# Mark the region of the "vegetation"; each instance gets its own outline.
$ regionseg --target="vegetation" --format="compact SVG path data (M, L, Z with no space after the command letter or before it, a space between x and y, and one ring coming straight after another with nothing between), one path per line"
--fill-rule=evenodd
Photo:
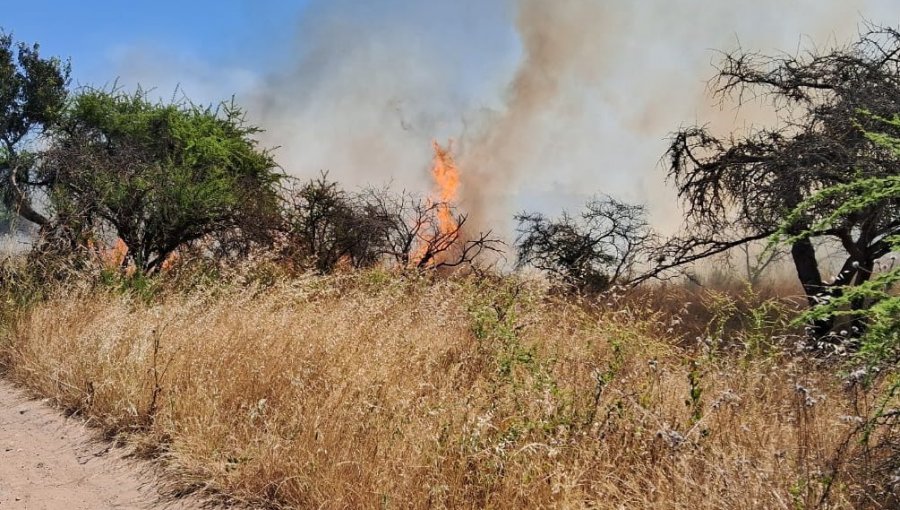
M577 220L565 211L559 219L552 220L539 213L523 213L517 216L519 237L516 244L519 266L532 266L547 273L562 284L582 293L595 293L608 290L611 286L624 284L633 273L635 263L644 256L655 239L646 220L644 208L623 203L609 197L597 197L587 203Z
M39 158L37 152L38 142L47 131L53 128L60 118L68 96L70 66L57 58L42 58L37 44L31 46L21 43L14 45L12 37L0 30L0 195L6 210L39 225L44 225L49 222L48 218L37 210L33 200L33 189L47 184L36 175Z
M851 317L850 330L844 332L844 336L853 336L855 341L861 341L863 357L873 366L884 365L889 370L895 371L900 351L900 297L895 293L896 285L900 280L900 267L895 263L896 257L892 256L884 271L877 273L869 269L864 280L857 286L845 289L840 293L824 296L804 317L814 322L844 317ZM900 200L900 175L880 178L865 178L822 190L803 202L786 218L777 238L789 243L846 222L860 212L888 208ZM900 138L879 132L864 134L874 143L900 156ZM885 234L881 240L894 252L900 251L900 236ZM791 238L792 226L798 222L800 217L811 226ZM878 119L887 127L900 128L900 117L896 116L891 119ZM823 203L837 203L841 205L823 211L819 206Z
M175 496L201 490L212 497L274 508L503 508L540 507L666 508L891 508L900 505L900 296L900 268L888 256L900 246L900 32L874 27L855 45L798 57L767 58L744 52L726 55L719 73L721 96L763 89L787 115L782 126L723 141L699 127L678 132L668 153L672 177L686 203L688 226L683 235L661 242L645 220L644 209L599 194L577 215L518 214L517 267L537 269L538 277L496 265L505 245L489 231L477 233L455 203L385 189L346 190L324 174L304 182L286 178L233 102L214 107L152 101L143 91L68 90L68 65L0 37L0 187L6 212L41 226L34 251L0 265L0 368L2 375L46 397L160 464ZM673 268L744 247L747 282L668 278ZM765 287L759 274L778 262L777 245L787 245L803 288L799 306L784 287ZM829 238L847 252L835 281L823 281L815 246ZM771 241L754 266L749 242Z
M336 507L469 508L574 507L635 508L850 508L872 499L891 504L888 481L862 461L867 452L853 431L880 401L880 385L847 392L840 378L779 348L744 357L675 347L669 317L656 315L652 302L591 311L574 302L549 298L540 287L514 280L401 278L375 269L335 276L307 276L266 287L219 284L182 293L168 291L148 303L127 294L89 287L63 289L16 321L3 353L10 378L56 400L65 409L88 417L108 433L163 461L175 494L202 489L248 502L284 508ZM871 441L880 441L888 429L877 428Z
M382 232L386 226L386 220L360 209L349 194L339 187L339 183L327 180L327 174L305 183L290 196L285 216L290 237L287 248L301 258L306 257L310 259L307 263L321 273L328 273L334 270L343 259L355 268L368 267L376 262L381 251Z
M663 263L653 270L653 274L775 234L788 214L821 189L861 179L897 176L900 163L897 153L876 143L862 131L885 130L896 136L896 126L884 126L871 116L859 116L861 109L887 118L900 110L900 33L892 29L872 26L856 43L844 48L813 51L802 56L785 55L770 57L743 51L724 55L714 87L719 98L759 96L769 99L781 118L781 125L757 130L737 139L719 139L700 126L683 129L675 135L668 153L670 173L687 208L688 230L683 236L669 241L662 249ZM877 260L890 252L889 236L900 233L900 201L886 201L876 208L859 209L825 228L813 229L805 215L794 216L788 231L794 235L804 231L809 235L791 237L791 257L810 304L815 305L821 294L839 293L847 287L867 282ZM835 280L826 283L820 270L814 242L831 239L846 252L846 259ZM820 216L841 207L840 196L823 195L814 204ZM832 326L828 320L815 325L817 337L826 334Z
M394 193L387 189L367 189L357 193L348 193L324 174L318 178L308 181L289 194L284 214L287 257L301 267L308 267L320 273L329 273L342 265L358 269L386 265L404 269L431 269L471 268L484 253L501 253L503 243L488 231L474 236L465 231L468 216L456 213L456 205L422 198L406 192ZM452 219L445 229L441 224L441 213Z
M67 240L75 243L109 225L128 248L123 264L133 263L140 271L156 272L170 254L187 243L215 234L241 227L250 234L260 229L251 225L275 226L278 204L277 187L280 177L274 170L276 165L267 152L258 150L251 137L258 129L244 125L241 110L225 103L216 110L189 105L153 103L140 91L133 95L88 90L79 94L68 108L49 149L45 152L41 173L50 186L51 203L54 210L56 227L75 237Z

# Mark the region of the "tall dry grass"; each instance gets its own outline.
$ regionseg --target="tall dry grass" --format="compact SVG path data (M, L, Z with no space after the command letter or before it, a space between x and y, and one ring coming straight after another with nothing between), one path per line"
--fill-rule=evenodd
M869 395L845 390L832 369L822 369L771 350L751 356L678 349L671 341L667 317L626 304L594 312L548 298L544 292L512 279L431 281L369 272L354 275L298 278L269 288L221 287L167 294L149 303L118 292L69 287L18 317L2 347L7 376L160 459L176 491L201 490L275 508L618 508L699 509L853 507L869 489L850 463L834 460L853 457L856 442L846 440Z

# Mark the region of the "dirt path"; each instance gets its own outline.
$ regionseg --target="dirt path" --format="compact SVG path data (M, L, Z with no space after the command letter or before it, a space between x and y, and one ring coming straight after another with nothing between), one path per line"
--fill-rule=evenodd
M162 503L147 467L122 458L122 450L111 449L108 443L97 441L94 433L79 420L65 418L44 403L30 399L7 382L0 380L0 510L19 509L38 510L172 509L183 510L201 507L197 501L180 501L173 503Z

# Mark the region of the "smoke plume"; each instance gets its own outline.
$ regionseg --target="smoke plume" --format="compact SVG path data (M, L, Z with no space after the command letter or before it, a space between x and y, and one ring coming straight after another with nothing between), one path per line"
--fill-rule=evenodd
M294 46L285 51L282 68L266 77L249 92L250 110L267 130L265 143L280 146L277 158L290 173L307 178L324 169L348 185L387 184L424 192L430 188L431 141L453 139L462 178L462 207L472 212L473 221L509 232L509 220L516 210L536 209L554 213L561 208L577 209L590 194L606 193L629 201L647 203L656 224L668 231L680 224L680 214L659 162L669 133L685 124L709 122L720 133L773 119L762 105L714 105L707 95L706 82L714 72L715 49L752 48L768 53L848 41L864 19L896 25L889 0L713 2L698 0L650 0L639 2L608 0L462 0L454 2L384 0L362 3L348 0L315 1L300 21Z

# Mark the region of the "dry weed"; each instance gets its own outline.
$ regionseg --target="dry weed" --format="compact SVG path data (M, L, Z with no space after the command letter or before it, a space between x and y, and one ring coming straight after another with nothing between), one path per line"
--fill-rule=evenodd
M699 509L853 507L862 488L847 465L831 462L853 425L854 403L832 371L819 370L777 354L733 359L680 350L665 338L665 325L623 306L597 313L549 299L541 291L510 279L429 281L370 272L326 278L304 277L263 290L244 287L168 294L149 304L120 293L72 288L37 306L15 324L2 354L10 377L160 458L178 490L206 490L239 500L284 508L618 508Z

